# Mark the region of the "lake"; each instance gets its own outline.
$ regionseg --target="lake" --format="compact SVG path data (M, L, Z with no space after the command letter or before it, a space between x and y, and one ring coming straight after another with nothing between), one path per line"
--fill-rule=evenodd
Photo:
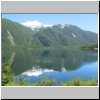
M62 82L65 82L70 80L74 78L77 78L89 80L94 78L98 78L98 56L97 52L95 52L87 50L82 50L78 48L73 48L73 47L71 48L55 48L35 49L31 49L25 50L27 49L20 50L16 52L12 52L9 59L10 59L12 71L14 72L15 76L15 80L18 80L20 75L21 75L27 79L29 83L35 83L37 80L45 78L51 79L55 79L57 81L56 85L58 85Z

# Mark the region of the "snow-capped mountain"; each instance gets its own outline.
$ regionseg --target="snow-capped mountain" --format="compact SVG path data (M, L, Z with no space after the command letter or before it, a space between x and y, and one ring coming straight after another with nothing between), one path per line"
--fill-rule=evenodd
M27 27L29 27L33 30L39 31L39 29L43 28L52 27L55 26L53 27L58 26L61 28L64 28L66 26L70 26L70 24L60 24L54 25L48 24L44 24L36 20L32 20L34 21L29 21L21 23L23 25Z
M44 24L36 20L32 20L34 21L29 21L22 23L21 24L25 26L29 27L33 30L37 30L38 32L38 29L43 28L50 27L54 26L50 24Z
M39 22L36 21L24 23L21 23L25 25L24 26L20 24L7 19L2 19L2 34L4 38L2 40L6 41L4 42L3 43L4 47L7 46L7 48L11 49L11 47L17 48L32 47L48 47L65 46L80 45L97 44L98 40L98 35L96 33L89 31L84 30L74 25L65 24L61 24L53 25L43 24ZM32 27L34 29L39 28L43 28L38 31L34 31L29 28L25 27L25 26ZM44 28L46 27L51 27L49 28ZM6 40L5 38L6 36Z

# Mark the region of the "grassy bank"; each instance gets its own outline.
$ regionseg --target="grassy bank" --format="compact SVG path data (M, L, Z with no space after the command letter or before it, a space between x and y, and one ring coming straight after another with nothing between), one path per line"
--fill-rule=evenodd
M7 86L55 86L56 81L54 80L50 80L46 78L44 79L38 80L36 83L32 84L25 82L19 82L17 83L13 81L8 83L9 84L4 85ZM97 86L98 85L98 81L96 79L88 80L84 80L76 78L77 79L73 79L67 82L63 82L58 86Z
M28 82L26 78L22 76L19 77L19 81L17 82L14 81L14 75L11 70L10 66L7 62L6 64L3 64L2 67L2 86L55 86L56 82L57 84L56 80L50 80L47 78L43 78L39 80L35 81L37 82L32 84L28 83ZM75 79L73 79L67 82L63 82L58 86L97 86L98 84L98 80L96 79L88 80L84 80L77 78Z
M77 79L72 79L71 81L67 82L63 82L62 81L61 86L97 86L98 84L98 80L94 79L90 80L84 80L76 78Z

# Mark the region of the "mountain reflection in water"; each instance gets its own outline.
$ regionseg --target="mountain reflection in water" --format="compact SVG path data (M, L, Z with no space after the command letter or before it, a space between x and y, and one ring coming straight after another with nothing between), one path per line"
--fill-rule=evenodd
M9 60L13 55L13 60L10 62L12 62L11 66L12 70L13 71L16 78L18 77L16 76L22 75L26 77L31 81L29 82L34 82L38 79L36 78L47 77L50 79L55 79L60 82L61 82L72 79L73 75L75 77L85 77L86 79L90 79L95 76L97 77L98 71L98 61L97 63L98 58L98 54L95 52L91 51L87 51L81 50L77 48L64 48L66 49L60 48L51 48L53 49L47 48L49 49L25 50L21 50L17 52L13 53L9 56Z

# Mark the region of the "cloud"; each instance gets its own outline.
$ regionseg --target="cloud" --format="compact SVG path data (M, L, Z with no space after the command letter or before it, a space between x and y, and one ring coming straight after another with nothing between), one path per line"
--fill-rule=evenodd
M32 21L28 21L20 24L27 26L41 26L43 24L38 21L34 20Z
M47 27L51 27L53 25L49 24L44 24L36 20L32 20L34 21L28 21L21 23L21 24L25 26L30 27L33 29L36 28Z

